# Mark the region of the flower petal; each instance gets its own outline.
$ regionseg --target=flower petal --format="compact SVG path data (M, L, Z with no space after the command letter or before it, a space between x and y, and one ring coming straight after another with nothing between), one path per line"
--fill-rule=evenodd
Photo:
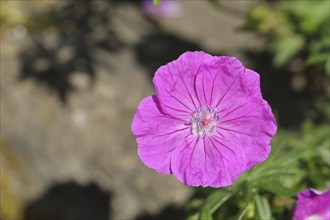
M182 147L176 149L173 153L171 164L173 174L182 182L190 186L199 186L203 178L203 174L205 167L205 163L202 143L200 139L190 138L189 140L187 139L185 143Z
M230 185L244 172L246 164L246 158L244 152L241 147L233 142L229 142L218 136L211 136L210 138L206 138L206 144L207 152L210 152L210 155L214 155L214 157L210 156L208 158L210 162L214 162L218 163L217 172L218 170L218 175L213 177L212 182L208 183L213 187L221 187Z
M249 69L245 69L242 65L236 58L232 57L220 56L222 57L215 57L207 62L204 62L201 69L196 77L195 83L197 95L200 101L202 106L208 105L212 107L217 107L220 103L233 98L259 96L257 97L261 97L260 84L260 79L259 75L255 72Z
M250 98L243 98L233 101L232 103L226 102L219 106L219 115L220 119L216 129L217 133L229 141L234 141L241 146L248 159L247 164L247 169L251 168L254 164L264 161L268 156L270 152L270 141L276 131L276 122L269 106L267 102L257 97L252 97Z
M183 121L163 113L160 108L158 98L155 96L150 96L142 100L138 108L132 124L132 132L136 137L138 145L138 153L141 159L148 167L152 168L161 173L166 174L170 174L171 172L170 162L171 158L171 152L184 141L186 136L191 132L189 127L185 125Z
M173 152L172 157L171 165L173 173L180 181L190 186L201 186L205 187L209 186L214 187L221 187L230 185L245 169L245 164L246 164L244 152L238 146L230 146L217 138L211 138L207 137L205 138L191 139L190 141L186 141L186 145L178 148Z
M330 219L330 188L325 192L323 192L317 191L313 189L307 189L302 192L298 192L298 200L296 204L293 220L308 219Z
M196 108L200 106L200 104L196 94L195 87L195 78L199 71L203 63L209 60L213 59L213 57L203 52L187 52L182 55L176 60L167 64L167 65L160 67L157 71L154 77L153 82L155 86L157 95L160 101L160 104L163 111L171 115L174 115L178 117L186 117L196 110Z
M241 80L243 85L248 92L250 97L252 97L253 96L262 98L262 96L260 86L260 75L254 71L249 69L245 69L245 71L241 76Z

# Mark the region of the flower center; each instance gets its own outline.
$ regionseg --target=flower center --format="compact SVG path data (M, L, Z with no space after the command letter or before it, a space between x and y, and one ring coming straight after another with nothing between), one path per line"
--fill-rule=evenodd
M312 216L308 216L308 217L304 219L307 220L322 220L323 218L321 216L317 215L310 215Z
M211 108L211 107L207 105L208 106L197 108L195 112L195 113L192 114L190 122L192 126L192 134L196 136L200 136L205 137L203 136L209 135L213 132L216 125L219 120L219 117L215 111L215 108Z

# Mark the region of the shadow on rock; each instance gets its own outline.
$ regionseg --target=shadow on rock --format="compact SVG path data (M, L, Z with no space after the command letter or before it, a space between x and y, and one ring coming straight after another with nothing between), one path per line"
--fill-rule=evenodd
M100 49L105 53L112 53L117 52L127 46L132 49L138 63L147 68L147 74L152 78L156 69L170 61L177 59L181 54L187 51L201 50L201 47L196 43L172 34L165 31L161 28L156 19L143 13L141 6L141 1L126 0L122 1L117 0L107 1L85 1L77 2L72 0L65 3L65 6L57 8L46 14L42 14L32 20L38 28L31 35L32 40L31 44L21 55L21 69L20 80L31 79L44 85L58 96L59 100L64 104L68 103L68 98L71 93L78 90L76 83L73 83L75 78L87 80L89 86L97 79L96 65L102 65L111 70L113 68L108 61L99 61ZM149 27L149 33L146 33L144 38L138 42L131 45L123 40L116 31L114 18L117 7L122 4L129 4L140 11L144 21ZM128 26L134 24L134 17L131 22L128 18ZM41 15L45 19L41 22L38 20Z
M153 78L155 71L161 66L166 64L171 61L175 60L182 54L187 51L198 51L203 49L195 42L191 42L187 40L171 34L163 32L159 29L155 27L155 32L146 37L146 38L135 47L135 52L136 58L139 63L147 68L149 77Z
M162 28L158 20L148 14L144 10L142 6L143 0L112 0L114 5L126 4L128 3L138 8L142 15L145 22L148 23L149 28L149 32L143 38L143 39L136 43L132 48L136 59L139 64L147 69L148 76L152 79L156 70L161 66L166 64L176 59L185 52L190 51L198 51L203 50L201 46L197 43L168 32Z
M108 52L113 52L118 50L121 45L121 42L113 30L111 15L111 2L103 1L83 1L79 2L73 1L68 1L64 7L56 8L47 14L37 15L43 17L42 23L38 17L32 19L37 27L37 31L32 34L32 45L24 51L21 56L22 66L20 78L23 79L31 78L47 86L50 90L55 92L63 103L67 102L68 93L75 91L75 87L72 82L72 76L75 74L81 74L86 75L92 83L96 77L95 70L95 56L94 52L95 48L100 48Z
M135 220L169 220L171 219L182 220L187 218L187 213L183 208L172 206L174 205L170 205L162 210L161 212L155 215L146 214L142 214L138 216Z
M94 219L101 220L107 220L111 217L110 202L112 196L110 192L103 191L94 183L84 186L78 184L74 182L68 182L62 184L56 185L52 187L39 199L31 203L26 207L24 219L27 220L90 220Z
M194 188L194 192L184 205L179 206L172 204L169 205L165 207L159 212L155 214L153 214L143 213L136 217L135 220L173 220L171 219L180 220L184 220L195 214L200 211L201 206L192 208L192 206L191 202L207 198L210 194L217 190L218 189L210 188L206 188L196 187L198 188Z

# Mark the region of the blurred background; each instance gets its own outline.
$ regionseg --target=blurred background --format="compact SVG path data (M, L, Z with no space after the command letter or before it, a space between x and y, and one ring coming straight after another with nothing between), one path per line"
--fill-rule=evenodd
M298 144L293 139L285 139L287 134L293 134L304 143L320 143L323 147L323 160L330 164L329 145L329 77L330 71L329 0L304 1L256 0L162 0L156 9L151 0L66 1L46 0L1 0L1 29L0 39L1 57L0 105L1 183L0 219L51 219L56 220L79 219L184 219L188 212L185 204L199 196L199 190L185 186L173 177L159 174L143 165L137 156L135 139L132 134L130 128L135 111L141 99L155 93L152 83L152 78L157 68L175 59L185 51L202 50L214 55L237 56L245 66L258 72L261 76L261 85L264 98L269 101L277 120L284 143ZM322 182L324 175L314 175L312 181ZM310 168L318 170L318 166Z

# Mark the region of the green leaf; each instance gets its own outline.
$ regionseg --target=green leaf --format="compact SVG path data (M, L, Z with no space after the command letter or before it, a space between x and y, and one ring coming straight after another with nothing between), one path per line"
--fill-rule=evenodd
M153 2L155 6L159 6L160 2L160 0L153 0Z
M205 206L202 211L199 219L202 220L211 220L213 219L211 211L209 206Z
M330 149L324 148L320 148L319 150L321 158L330 166Z
M285 1L281 2L280 7L283 12L288 14L293 15L298 19L297 25L300 26L301 30L307 33L313 33L317 31L321 25L327 22L329 18L329 0L318 0L317 2L309 1ZM317 11L317 13L314 12Z
M212 220L212 214L222 205L233 195L233 192L226 190L222 189L212 193L207 199L201 213L200 218L200 219L204 220L205 219L209 219L210 215Z
M282 38L279 40L275 41L270 45L270 49L274 52L274 65L278 66L282 66L292 59L302 48L304 43L303 44L303 39L302 39L297 36L293 37L294 36L287 36L286 38Z
M242 220L246 214L249 208L249 204L248 204L238 213L240 214L238 214L236 219L238 220Z
M257 206L257 212L260 218L260 219L265 220L270 220L271 218L271 212L269 204L266 198L257 194L255 198L256 208Z
M294 196L297 192L297 188L299 183L304 176L305 175L298 174L297 177L293 176L289 178L281 176L278 177L266 178L261 179L256 181L256 187L273 193L276 195L285 196Z
M198 213L197 213L195 214L194 214L190 216L189 216L187 220L198 220L199 219L198 216L199 218Z
M212 214L224 203L233 195L233 192L226 190L220 190L216 192L207 199L208 204L210 207L211 212Z
M261 178L269 177L279 175L292 175L296 174L297 170L298 169L285 169L281 168L279 169L275 169L268 171L265 172L256 177L256 179Z
M316 53L318 54L313 54L308 58L306 62L307 62L307 65L312 65L322 62L327 61L328 57L329 59L329 54L327 53Z
M325 70L327 75L330 76L330 58L328 58L325 64Z

